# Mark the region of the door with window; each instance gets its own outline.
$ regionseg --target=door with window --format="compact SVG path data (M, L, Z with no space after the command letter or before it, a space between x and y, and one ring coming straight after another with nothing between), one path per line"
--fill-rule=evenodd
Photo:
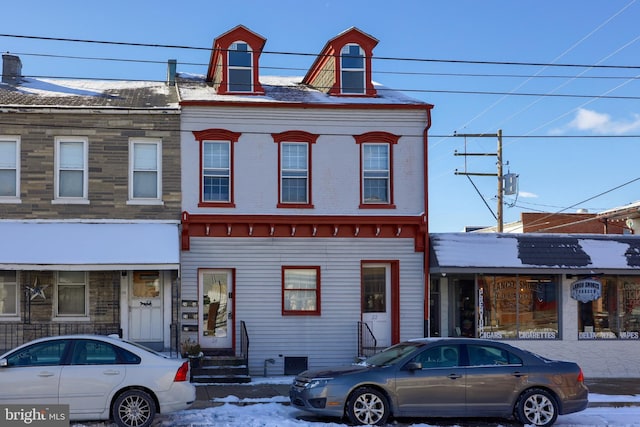
M161 271L134 271L130 281L130 323L129 328L130 334L129 338L133 341L140 342L154 342L163 341L163 311L162 306L163 296L162 291L163 289Z
M232 348L232 333L233 329L231 308L232 296L232 275L230 270L205 269L199 271L199 288L200 292L199 305L200 318L199 337L199 343L204 348Z
M391 265L384 263L369 263L363 264L362 273L362 321L368 325L376 340L376 347L387 347L391 345L392 338L391 329L392 324L391 317Z

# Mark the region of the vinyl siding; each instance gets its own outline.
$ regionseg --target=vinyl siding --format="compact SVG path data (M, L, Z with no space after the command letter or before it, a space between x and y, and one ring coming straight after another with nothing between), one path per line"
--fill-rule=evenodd
M235 296L236 348L239 348L239 321L246 322L250 340L250 370L253 375L263 375L264 359L273 358L277 364L268 366L269 374L283 374L285 356L307 357L310 369L352 362L357 354L357 323L360 319L360 274L361 260L398 260L400 265L400 330L401 340L423 336L424 299L423 278L423 253L415 252L413 239L374 239L236 238L191 238L191 250L182 252L182 299L198 299L197 274L199 268L215 268L236 269ZM281 316L281 269L283 265L298 265L319 266L321 277L321 316Z

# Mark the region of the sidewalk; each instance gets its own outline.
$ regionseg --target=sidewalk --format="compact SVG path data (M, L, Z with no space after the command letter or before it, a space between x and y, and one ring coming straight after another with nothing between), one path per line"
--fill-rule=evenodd
M293 377L275 377L269 378L255 377L250 383L242 384L196 384L196 401L190 408L198 409L221 405L227 403L242 405L257 403L280 403L289 404L288 393ZM590 391L589 407L599 407L640 406L640 378L603 378L584 380Z

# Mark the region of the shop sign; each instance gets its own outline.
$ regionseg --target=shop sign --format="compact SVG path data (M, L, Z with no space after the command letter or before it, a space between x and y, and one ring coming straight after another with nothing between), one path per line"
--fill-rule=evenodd
M571 298L584 303L596 300L600 298L602 293L602 283L594 279L589 278L587 279L578 280L572 283L571 288Z

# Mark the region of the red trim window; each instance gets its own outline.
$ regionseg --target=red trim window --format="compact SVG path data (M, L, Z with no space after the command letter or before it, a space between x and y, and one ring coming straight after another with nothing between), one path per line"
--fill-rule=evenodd
M357 94L365 94L366 81L365 54L364 50L357 44L346 44L341 50L340 58L341 64L341 93L350 95Z
M316 142L318 135L311 134L303 131L288 131L283 133L273 134L274 142L278 144L278 208L313 208L311 186L312 158L312 144Z
M320 267L316 266L282 266L282 315L321 315L320 299Z
M251 48L248 43L241 41L237 41L231 44L227 53L228 57L228 92L253 92L253 53Z
M386 132L371 132L356 136L355 135L356 143L360 145L360 178L361 182L360 187L360 208L395 208L393 196L393 146L399 141L399 136L394 135Z
M200 198L199 207L234 207L233 190L233 165L234 143L238 141L241 134L222 129L210 129L202 131L193 131L194 135L200 146Z

